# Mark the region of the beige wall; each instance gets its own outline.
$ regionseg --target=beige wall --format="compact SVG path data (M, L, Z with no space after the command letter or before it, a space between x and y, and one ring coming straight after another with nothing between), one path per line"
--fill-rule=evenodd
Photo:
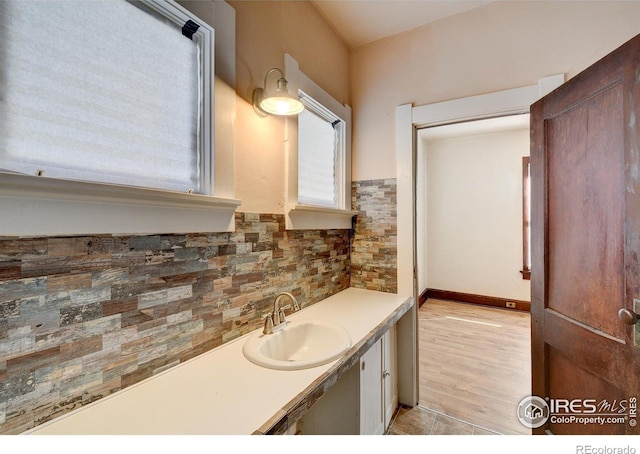
M444 19L423 27L360 47L351 52L351 94L354 117L353 130L352 173L354 181L395 177L395 107L412 102L415 106L534 84L542 77L563 72L570 78L640 32L640 2L634 1L542 1L538 2L507 1L493 3L459 15Z
M254 87L262 86L266 72L273 67L284 69L284 54L288 53L299 63L300 69L341 103L349 103L349 51L347 47L310 2L252 1L229 1L236 12L236 90L237 94L236 113L235 172L236 197L242 200L240 212L283 213L285 200L285 158L284 149L286 137L285 119L275 117L261 118L254 113L251 104L251 97Z
M342 104L350 103L349 80L349 49L310 2L294 1L227 1L235 12L235 71L220 67L220 62L216 58L216 103L220 100L219 85L236 87L235 116L225 109L216 108L216 121L235 121L233 142L216 143L217 151L219 146L234 148L235 197L242 200L239 212L284 213L285 195L285 158L286 120L280 117L259 118L253 110L251 101L254 88L263 86L265 74L274 66L284 70L284 56L287 52L297 61L302 71ZM217 11L212 0L186 1L179 2L204 20L215 26ZM217 24L216 38L220 37L219 32L224 29L226 24ZM273 84L278 76L272 74L269 80ZM226 16L221 20L234 20ZM226 177L216 174L216 178Z
M286 126L282 118L259 118L252 110L250 101L253 88L262 85L265 73L273 66L284 66L284 54L288 53L297 60L302 70L340 102L353 106L353 140L352 175L354 180L396 178L394 142L396 106L408 103L419 105L533 84L540 78L551 74L564 73L571 77L640 31L640 2L634 1L547 1L541 2L513 1L497 2L350 51L311 3L298 1L228 1L236 13L236 43L235 194L243 201L239 211L283 213L284 195Z
M522 157L529 155L529 128L519 124L504 131L455 136L435 140L421 139L420 153L425 165L425 196L426 222L422 231L426 232L426 244L418 250L424 260L418 260L420 291L429 288L504 298L530 301L530 281L523 280L520 272L522 265Z

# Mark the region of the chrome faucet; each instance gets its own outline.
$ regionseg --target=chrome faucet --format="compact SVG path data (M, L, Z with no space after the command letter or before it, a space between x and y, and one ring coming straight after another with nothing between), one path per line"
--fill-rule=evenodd
M290 292L282 292L275 297L273 311L263 316L265 320L263 331L264 334L273 334L286 326L285 310L292 308L291 303L284 306L280 306L280 300L284 297L288 297L293 304L293 312L299 311L300 307L295 297Z

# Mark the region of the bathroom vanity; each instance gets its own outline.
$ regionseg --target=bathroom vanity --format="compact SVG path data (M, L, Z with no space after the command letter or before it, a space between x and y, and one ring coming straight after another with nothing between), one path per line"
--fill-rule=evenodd
M299 370L278 370L256 365L243 355L243 346L252 332L164 372L28 431L33 434L229 434L336 433L337 429L325 423L336 420L328 415L340 413L346 420L340 424L340 433L382 433L391 402L385 405L385 395L393 400L395 347L392 327L414 304L413 298L368 290L350 288L286 317L292 325L309 321L323 321L342 325L351 337L351 347L337 359L326 364Z

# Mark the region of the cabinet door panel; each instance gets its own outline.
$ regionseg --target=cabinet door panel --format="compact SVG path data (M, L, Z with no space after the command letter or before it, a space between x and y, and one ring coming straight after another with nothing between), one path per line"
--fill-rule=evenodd
M382 340L378 340L360 359L360 420L361 422L360 433L365 435L380 434L384 433L384 417L382 375Z
M396 357L395 353L396 343L395 326L392 326L383 337L383 380L384 392L383 396L384 402L384 430L388 428L398 403L397 389L396 362Z

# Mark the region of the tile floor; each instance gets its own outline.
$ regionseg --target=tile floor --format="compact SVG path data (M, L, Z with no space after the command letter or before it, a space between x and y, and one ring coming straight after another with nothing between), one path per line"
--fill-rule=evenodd
M498 435L497 433L439 413L418 405L412 408L402 406L398 408L385 435Z

